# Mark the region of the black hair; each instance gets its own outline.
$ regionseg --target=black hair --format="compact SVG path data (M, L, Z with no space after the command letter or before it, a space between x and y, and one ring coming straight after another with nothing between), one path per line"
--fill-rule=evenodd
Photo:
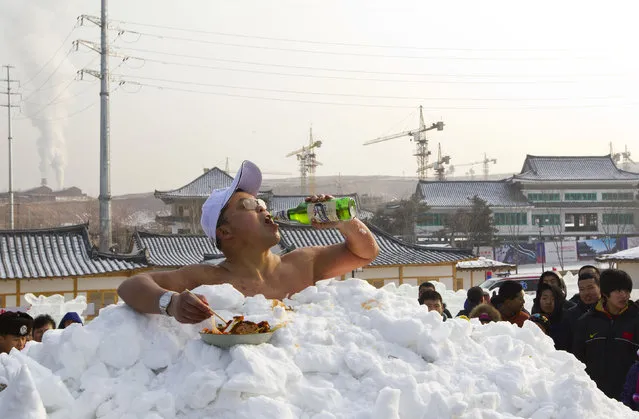
M565 297L567 295L567 291L565 283L563 279L554 271L545 271L540 275L537 288L539 288L543 282L543 278L547 276L552 276L556 278L559 284L559 287L564 294Z
M431 288L434 290L436 289L435 285L430 282L426 281L419 285L419 289L418 290L420 291L426 288Z
M228 201L227 204L223 206L218 217L218 219L216 225L216 230L223 224L227 222L225 218L224 219L224 215L227 209ZM221 240L217 237L217 233L215 233L215 244L218 250L222 250ZM234 191L234 193L241 192L245 192L243 189L239 188Z
M599 269L596 267L592 265L584 265L579 269L578 274L578 276L582 274L583 271L587 269L591 269L595 271L598 277L601 273Z
M523 289L523 286L518 282L514 280L505 280L500 286L498 294L493 296L491 299L491 304L496 307L501 306L506 300L510 300L516 298Z
M443 305L443 300L441 296L437 291L433 290L428 290L423 292L418 299L419 305L423 305L426 300L439 300Z
M600 286L600 280L599 276L592 273L586 272L579 274L577 282L584 280L594 279L595 282L597 286Z
M632 291L633 285L631 277L624 271L616 269L605 269L600 276L600 285L601 293L608 298L612 292L618 290L624 290L630 292Z
M46 314L44 314L37 316L34 320L33 325L33 329L41 328L42 327L47 324L50 324L53 329L57 328L56 327L56 324L54 320L50 315Z

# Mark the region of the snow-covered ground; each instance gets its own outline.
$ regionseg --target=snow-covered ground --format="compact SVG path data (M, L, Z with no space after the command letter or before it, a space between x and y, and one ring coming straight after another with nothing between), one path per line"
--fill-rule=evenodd
M229 285L198 288L222 316L243 313L251 320L268 320L272 325L285 323L269 343L258 346L241 345L225 350L204 344L197 332L208 324L182 325L167 317L137 314L124 305L106 307L88 326L73 325L64 330L46 332L43 344L30 343L23 353L0 354L0 380L9 386L0 393L0 413L10 419L138 418L346 418L377 419L410 418L617 418L634 417L630 409L604 396L584 372L583 367L571 354L555 351L551 341L532 322L521 329L504 322L486 325L459 319L442 322L440 316L417 304L417 287L408 285L374 288L363 280L322 281L285 301L291 311L260 296L245 298ZM444 292L452 311L459 309L453 297L464 293Z

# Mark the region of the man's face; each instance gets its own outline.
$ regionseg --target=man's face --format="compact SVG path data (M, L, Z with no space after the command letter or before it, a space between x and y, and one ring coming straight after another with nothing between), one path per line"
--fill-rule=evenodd
M440 300L424 300L424 305L426 305L427 306L429 311L435 311L439 313L441 315L443 315L443 306Z
M524 291L522 290L514 298L507 300L505 300L504 304L508 310L516 313L521 311L523 309L525 300L524 299Z
M584 304L591 305L596 303L601 297L600 289L594 278L592 279L582 280L578 281L579 294L580 298Z
M626 307L629 301L630 297L630 292L626 290L615 290L610 293L610 295L607 299L607 305L612 307L616 309L616 310L620 310Z
M273 246L279 242L280 238L277 224L274 223L264 205L253 196L245 192L236 192L229 201L223 215L224 223L219 227L228 231L236 242L248 245L253 244L263 244L269 247Z
M47 323L41 327L33 329L33 338L36 342L40 342L42 341L42 337L47 330L51 330L53 326L49 323Z
M21 336L13 335L9 334L4 336L0 335L0 353L9 353L13 347L19 350L22 350L26 344L26 336Z

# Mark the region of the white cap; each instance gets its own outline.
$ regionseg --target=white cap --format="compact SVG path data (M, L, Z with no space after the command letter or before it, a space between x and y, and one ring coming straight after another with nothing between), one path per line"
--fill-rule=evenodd
M216 227L221 211L230 199L234 192L240 189L254 196L257 196L262 182L262 175L260 170L252 161L244 160L231 185L227 188L217 189L213 191L202 207L201 225L206 235L212 239L216 239Z

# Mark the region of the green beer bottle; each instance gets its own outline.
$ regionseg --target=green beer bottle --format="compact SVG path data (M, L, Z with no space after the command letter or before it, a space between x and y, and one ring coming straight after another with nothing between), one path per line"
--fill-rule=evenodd
M274 212L273 217L276 220L288 220L303 224L309 225L313 221L320 223L324 223L350 220L356 216L356 204L354 199L350 197L336 198L322 202L303 202L295 208Z

